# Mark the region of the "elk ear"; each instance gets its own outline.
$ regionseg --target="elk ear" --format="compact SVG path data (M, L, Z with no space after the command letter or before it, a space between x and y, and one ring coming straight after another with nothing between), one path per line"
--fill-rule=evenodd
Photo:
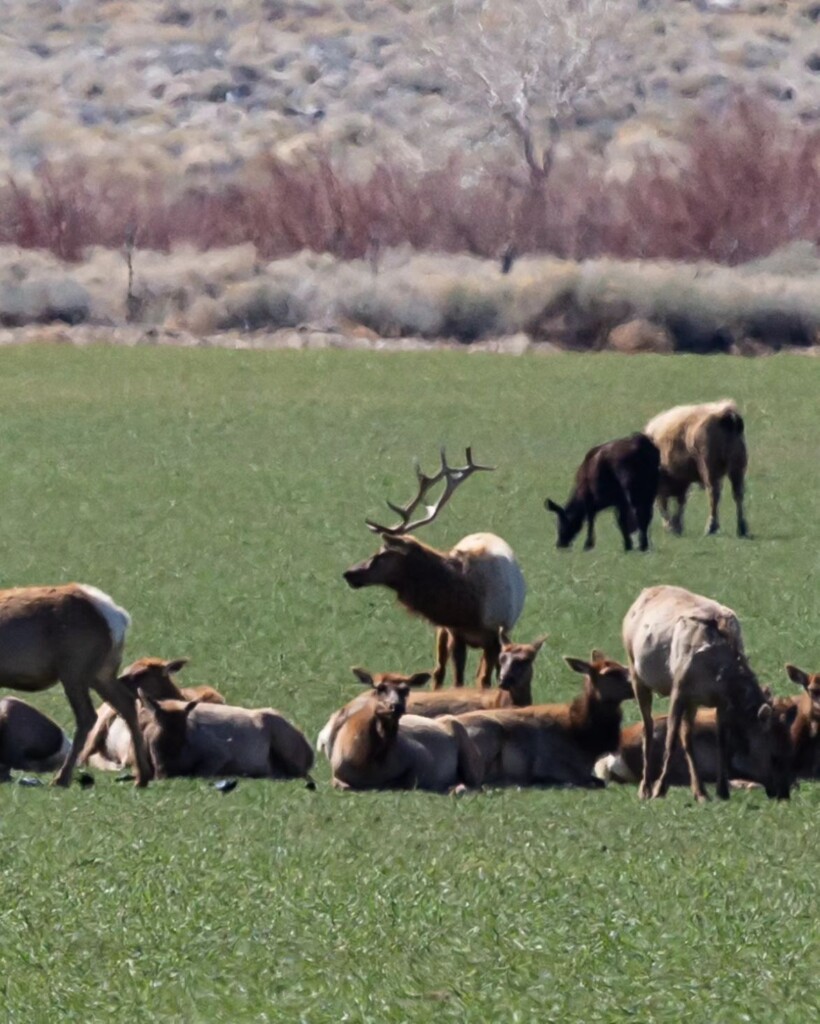
M363 685L372 686L374 685L372 674L365 669L354 665L351 670L356 677Z
M183 710L183 715L187 718L194 709L201 703L201 699L197 699L188 702L185 706Z
M786 664L785 670L790 680L796 684L801 686L805 689L808 689L809 679L808 674L792 664Z
M531 644L536 654L540 651L541 648L548 638L546 634L539 637Z
M182 670L188 663L189 659L187 658L181 658L165 662L165 668L169 673L174 674Z
M386 534L382 534L382 542L384 550L391 550L401 552L407 551L413 542L401 535Z
M498 637L499 643L503 646L509 645L511 641L505 626L499 626L498 631Z
M406 680L409 687L417 687L425 685L431 677L431 672L421 672L413 675Z
M785 725L790 728L793 724L799 711L796 703L787 709L785 716Z
M591 674L593 666L581 659L568 656L563 656L563 660L573 671L586 676Z
M605 654L597 648L591 650L590 661L593 663L607 660Z
M561 506L551 500L548 497L545 501L544 506L546 510L554 513L560 517L558 518L565 516L564 510Z
M765 703L760 706L757 715L757 717L760 722L769 726L773 714L773 710L771 704Z

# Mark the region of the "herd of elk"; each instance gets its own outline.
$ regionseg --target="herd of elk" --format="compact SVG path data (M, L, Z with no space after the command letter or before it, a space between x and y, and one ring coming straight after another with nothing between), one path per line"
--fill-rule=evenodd
M728 798L731 784L762 785L770 797L787 800L795 777L820 777L820 677L787 664L787 676L804 690L799 698L775 698L758 681L745 654L738 618L732 609L677 586L653 586L641 592L622 622L626 667L594 650L589 661L566 657L568 666L585 677L582 692L568 704L533 704L533 665L546 638L520 644L508 636L524 609L525 581L513 552L495 533L471 533L446 552L427 545L411 534L434 521L464 480L492 468L475 463L468 447L464 467L449 466L443 449L439 471L430 477L416 464L417 494L405 505L387 504L401 518L392 527L365 520L382 541L379 551L342 574L349 587L385 586L405 608L435 626L435 669L410 675L352 670L367 689L329 717L316 746L330 761L334 785L344 789L409 788L443 791L491 784L601 786L602 780L637 781L641 798L665 796L669 786L689 783L696 801L706 800L704 781L715 782L718 796ZM0 700L0 782L13 770L58 770L55 783L68 785L75 762L109 770L134 769L139 787L152 777L236 775L310 780L314 752L301 731L274 709L231 707L213 687L180 688L174 679L188 659L142 658L117 675L130 616L102 591L84 584L0 590L0 685L35 692L61 681L77 722L73 741L51 720L18 698ZM627 551L636 528L644 551L656 498L667 526L680 533L687 488L698 481L710 492L709 534L716 531L721 478L728 474L736 500L739 535L748 533L742 505L746 455L743 420L732 400L671 409L649 421L643 432L600 445L586 453L566 506L544 502L558 519L558 547L568 547L586 522L586 549L593 548L596 513L613 506ZM464 686L467 649L482 651L474 688ZM622 729L622 702L635 696L642 721ZM671 698L668 715L652 719L653 693ZM95 719L90 689L104 698ZM442 688L451 661L455 686ZM678 510L670 520L667 501L674 496ZM444 486L433 504L427 501L438 484Z

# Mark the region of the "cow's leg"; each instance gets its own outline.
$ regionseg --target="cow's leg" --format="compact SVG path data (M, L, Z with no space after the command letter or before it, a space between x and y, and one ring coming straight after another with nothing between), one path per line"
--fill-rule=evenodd
M698 802L702 802L708 799L702 783L695 759L693 741L694 721L697 708L690 703L684 710L680 730L681 743L689 772L691 786L693 795Z
M744 497L745 465L735 466L729 471L729 477L732 488L733 498L736 506L737 520L737 533L739 537L744 537L748 536L748 526L745 518L743 505Z
M631 551L633 547L630 530L634 521L634 515L630 507L626 502L616 506L616 518L623 540L625 552Z
M652 712L653 691L647 687L635 676L633 667L632 673L634 694L639 707L643 723L642 751L643 755L643 771L641 783L639 789L639 798L648 799L651 795L651 758L654 728Z
M669 778L675 745L678 740L684 713L686 709L686 703L677 684L673 684L669 711L667 721L667 736L661 773L652 791L652 798L661 798L665 796L669 787ZM694 776L690 776L694 790L695 785L700 785L696 767L694 766Z
M433 689L438 689L442 686L446 673L447 662L449 654L449 647L450 637L449 630L440 626L436 633L436 663L433 674Z
M153 768L149 759L139 724L135 698L127 686L115 678L108 679L97 678L95 688L102 698L110 704L126 723L132 740L136 771L136 786L141 787L147 786L153 774Z
M724 705L718 705L716 712L717 746L717 769L716 794L721 799L728 799L730 795L729 768L729 752L727 710Z
M449 654L453 662L454 685L461 688L464 684L467 648L466 642L457 634L450 632L449 649Z
M587 533L583 550L592 550L595 545L595 540L594 527L596 515L595 511L588 511L586 515L587 525Z
M74 714L76 726L72 745L63 764L53 779L53 784L65 787L70 785L74 768L78 757L96 721L96 715L87 684L83 681L78 681L71 678L63 679L64 691Z

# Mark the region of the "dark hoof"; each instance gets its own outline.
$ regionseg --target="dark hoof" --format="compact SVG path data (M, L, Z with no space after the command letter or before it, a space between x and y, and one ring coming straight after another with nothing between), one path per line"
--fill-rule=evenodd
M222 794L226 794L232 792L236 788L238 783L236 779L225 779L213 783L213 788Z
M305 784L305 788L310 791L316 791L316 783L312 778L308 777Z
M35 777L22 776L17 781L18 785L28 787L39 787L43 786L43 782L39 779Z
M77 774L77 781L81 788L89 788L95 786L95 780L93 776L88 773L83 772Z
M115 777L115 782L127 782L134 781L136 777L133 773L128 772L124 772Z

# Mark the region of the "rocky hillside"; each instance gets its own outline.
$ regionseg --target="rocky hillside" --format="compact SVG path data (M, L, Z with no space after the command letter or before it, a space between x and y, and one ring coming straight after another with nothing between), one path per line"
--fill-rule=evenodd
M214 183L263 154L293 159L319 142L355 172L385 154L411 167L431 167L453 151L482 162L516 144L490 112L483 96L446 73L447 54L463 51L466 14L458 4L386 0L5 0L0 38L0 93L3 109L0 173L22 180L45 159L54 162L77 156L134 174L142 171L192 183ZM797 123L820 125L820 2L815 0L634 0L620 26L617 58L588 94L575 97L564 120L565 136L603 155L611 167L627 172L636 153L674 151L676 139L693 110L719 110L738 88L764 95ZM549 114L535 103L535 121Z

